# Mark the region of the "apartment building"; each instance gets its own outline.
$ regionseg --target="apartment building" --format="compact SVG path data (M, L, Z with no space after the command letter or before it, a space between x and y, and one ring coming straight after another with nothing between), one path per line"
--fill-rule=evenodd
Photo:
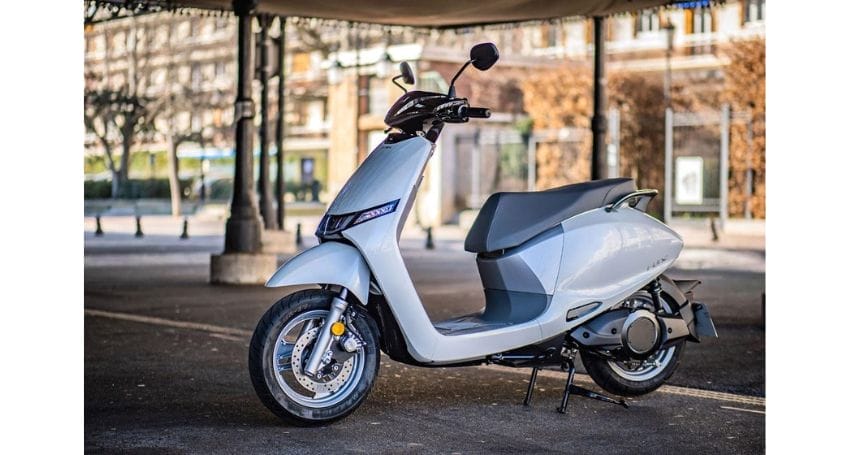
M483 125L464 125L446 130L425 180L419 200L421 224L432 225L456 219L457 212L482 201L490 187L469 198L472 161L457 158L466 138L483 132L496 141L517 142L516 124L523 119L522 96L515 83L526 71L559 65L566 61L589 61L592 57L592 21L579 18L557 22L481 29L474 28L442 32L356 26L290 18L286 39L286 177L294 188L318 180L323 201L335 194L350 174L384 135L383 114L401 91L390 82L399 61L409 61L417 72L417 87L426 90L446 90L454 70L464 61L468 49L480 41L494 41L502 52L501 62L485 75L468 74L459 81L458 92L492 108L495 114ZM228 157L233 153L232 121L235 80L235 20L231 17L198 17L159 13L97 24L86 31L86 71L92 84L127 85L131 58L136 58L138 89L157 97L172 83L208 95L206 105L176 114L179 129L207 128L211 139L204 144L181 145L180 156ZM609 71L663 72L670 68L674 82L682 78L707 84L720 83L725 62L717 48L734 40L764 37L765 0L746 0L712 5L702 1L682 2L675 7L614 16L606 20L606 50ZM163 137L154 135L147 143L137 144L136 150L164 150ZM276 79L271 82L270 114L276 118ZM90 133L86 140L87 153L98 154L98 143ZM458 176L461 168L469 177Z

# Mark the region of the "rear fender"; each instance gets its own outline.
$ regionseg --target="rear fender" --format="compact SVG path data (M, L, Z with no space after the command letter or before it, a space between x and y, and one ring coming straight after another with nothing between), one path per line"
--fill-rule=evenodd
M692 341L699 342L702 337L718 337L716 329L705 304L696 302L694 296L693 289L699 285L701 281L695 280L672 280L662 274L659 278L662 287L662 291L674 300L678 307L677 311L687 326L689 334L688 340Z
M369 286L371 274L369 267L359 251L352 246L344 243L331 241L322 243L317 246L304 251L290 259L277 270L266 283L265 287L285 287L303 285L330 284L342 286L349 290L361 303L366 304L369 296Z

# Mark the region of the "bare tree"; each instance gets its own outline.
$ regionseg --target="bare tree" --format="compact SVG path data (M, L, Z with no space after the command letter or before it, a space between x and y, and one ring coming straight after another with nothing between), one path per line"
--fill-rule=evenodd
M112 174L112 198L119 197L129 176L130 154L133 146L141 137L155 133L154 120L164 106L162 102L143 93L140 87L140 68L144 68L145 60L140 59L137 47L139 29L136 24L136 17L131 17L126 43L127 57L127 72L124 83L117 88L113 88L99 75L92 73L87 74L87 87L84 94L84 121L86 128L96 136L103 147L109 168ZM116 138L121 148L120 163L116 163L113 146Z
M107 164L112 174L112 198L120 197L124 185L128 179L130 150L138 136L151 133L153 129L153 120L159 109L155 100L138 94L132 94L127 86L116 89L105 88L85 90L84 98L85 103L84 116L85 127L94 134L104 149ZM121 150L120 163L117 163L113 153L113 141L117 136Z
M181 209L181 196L179 182L179 159L177 152L180 146L185 143L196 143L203 149L209 141L214 129L212 126L204 125L200 122L189 121L187 125L182 125L179 121L179 114L184 113L203 112L216 104L215 95L205 94L184 86L169 90L168 101L162 117L165 126L163 131L168 150L168 173L171 201L172 216L179 216Z

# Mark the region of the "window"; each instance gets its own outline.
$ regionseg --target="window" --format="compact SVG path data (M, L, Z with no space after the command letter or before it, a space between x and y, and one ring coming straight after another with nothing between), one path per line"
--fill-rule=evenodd
M324 123L325 119L325 103L321 100L315 100L307 103L306 108L306 119L305 126L311 129L320 129Z
M191 85L193 90L199 89L202 81L202 77L201 68L199 64L196 63L192 65L191 72Z
M558 44L559 27L553 24L542 24L538 30L538 47L543 48L549 48L556 47Z
M429 71L421 74L418 78L417 83L418 89L426 91L445 93L448 91L448 83L437 71Z
M152 84L158 86L164 85L166 80L166 68L158 68L153 71L152 78Z
M177 39L183 40L189 37L191 33L191 27L189 21L181 21L177 26Z
M309 71L311 67L311 61L310 54L306 52L300 52L293 55L292 62L291 73L300 73Z
M633 27L632 29L633 22L626 17L611 17L609 20L609 40L614 41L630 41L633 36Z
M371 114L376 114L383 115L389 107L389 103L387 85L385 79L370 76L368 84L368 112Z
M367 154L376 149L386 137L386 133L382 130L374 130L368 132L367 137Z
M216 18L214 22L214 29L215 31L219 31L226 30L228 25L228 19L222 18Z
M765 7L765 0L746 0L743 2L744 14L744 22L746 23L760 21L764 21Z
M202 125L201 120L201 116L196 112L192 112L190 115L190 130L194 132L200 130Z
M214 74L216 78L220 78L225 76L226 71L225 70L225 63L223 62L216 62L215 65Z
M178 70L178 80L181 84L185 84L189 82L191 75L191 69L187 66L181 66Z
M126 34L123 32L118 32L112 36L111 47L115 52L120 54L126 50Z
M708 33L712 32L712 18L710 9L701 7L694 10L693 9L691 32L695 34Z
M154 44L151 48L158 48L166 45L168 41L169 35L169 25L163 25L158 27L157 27L154 39Z
M653 11L641 11L636 18L635 29L637 33L657 31L660 29L660 23L658 15Z
M223 122L223 112L221 108L215 108L213 112L212 121L212 125L217 128L221 127Z

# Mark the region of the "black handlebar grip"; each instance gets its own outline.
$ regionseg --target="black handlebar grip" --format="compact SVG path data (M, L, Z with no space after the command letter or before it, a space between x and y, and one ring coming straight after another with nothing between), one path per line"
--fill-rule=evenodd
M465 112L467 117L474 118L489 118L491 114L490 110L486 108L474 107L468 107Z

